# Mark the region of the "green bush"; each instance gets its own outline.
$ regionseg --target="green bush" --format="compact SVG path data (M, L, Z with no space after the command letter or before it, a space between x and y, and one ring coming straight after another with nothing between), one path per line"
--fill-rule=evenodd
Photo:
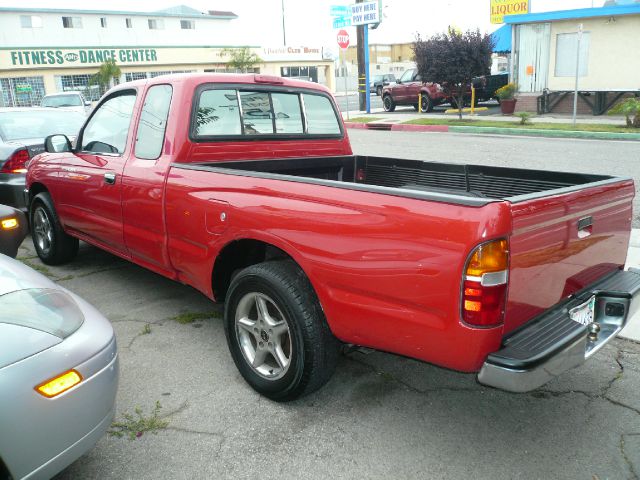
M608 114L613 115L625 115L626 123L627 127L640 128L640 98L636 97L632 97L622 101L609 110Z
M534 116L535 115L530 112L520 112L515 114L516 116L520 118L520 120L519 124L522 125L526 125L531 124L531 120Z
M517 86L514 82L510 82L496 90L495 95L501 100L508 100L513 99L517 90Z

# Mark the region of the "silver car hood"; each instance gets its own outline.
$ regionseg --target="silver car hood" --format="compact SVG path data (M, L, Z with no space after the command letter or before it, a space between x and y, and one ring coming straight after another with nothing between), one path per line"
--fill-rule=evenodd
M5 255L0 254L0 295L19 290L35 288L46 288L61 289L55 283L24 264Z
M0 323L0 369L36 354L49 348L63 341L62 339L54 335L34 329L16 325Z

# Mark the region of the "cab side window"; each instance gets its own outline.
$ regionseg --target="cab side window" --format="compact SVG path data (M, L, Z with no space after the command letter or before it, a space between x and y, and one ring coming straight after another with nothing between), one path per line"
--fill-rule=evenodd
M126 146L127 137L135 103L136 94L134 90L128 90L123 92L119 92L104 102L93 115L83 131L81 150L86 152L115 154L119 155L123 153Z
M137 136L135 146L135 156L141 159L156 160L161 154L164 143L165 132L172 95L172 87L169 85L156 85L148 89L142 109L137 130Z

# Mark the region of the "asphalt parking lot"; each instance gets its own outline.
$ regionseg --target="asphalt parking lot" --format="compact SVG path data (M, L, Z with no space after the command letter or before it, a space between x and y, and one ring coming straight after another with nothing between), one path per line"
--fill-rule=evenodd
M158 419L167 425L157 431L128 436L104 436L92 450L59 475L55 479L99 478L103 479L212 478L481 478L502 479L521 478L614 479L637 478L640 462L640 344L616 339L584 366L566 374L540 390L527 394L510 394L477 385L473 375L452 372L412 360L379 352L355 352L342 357L334 378L321 391L289 404L279 404L260 397L244 383L228 354L221 319L221 309L193 289L171 281L82 243L79 256L67 266L46 267L38 261L28 237L20 251L20 258L94 304L113 322L119 344L121 368L117 421L127 424L125 416L140 408L144 422L151 419L156 402L161 402Z

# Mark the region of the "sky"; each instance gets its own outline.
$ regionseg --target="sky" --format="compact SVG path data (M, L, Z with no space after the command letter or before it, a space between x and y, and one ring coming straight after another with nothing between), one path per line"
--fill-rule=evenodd
M286 45L325 47L337 53L336 37L337 31L332 28L329 12L330 5L348 5L351 1L329 0L112 0L99 2L90 0L0 0L0 7L53 8L104 9L134 11L151 11L182 4L202 11L213 10L230 10L240 16L234 21L236 38L229 42L263 46L283 45L282 7L284 3ZM413 41L417 32L424 37L446 30L449 25L465 30L478 28L483 32L490 32L501 26L489 24L489 0L383 0L383 21L378 29L370 31L369 43L396 43ZM530 0L531 12L537 12L602 6L605 0ZM351 37L351 44L355 43L355 27L347 29Z

